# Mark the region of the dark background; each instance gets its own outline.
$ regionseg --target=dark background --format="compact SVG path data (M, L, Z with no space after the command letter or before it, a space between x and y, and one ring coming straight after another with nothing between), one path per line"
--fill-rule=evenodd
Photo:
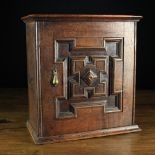
M154 55L155 57L154 44L154 36L155 28L153 12L153 2L146 0L83 0L37 0L33 1L27 0L6 0L0 3L0 22L1 20L0 27L1 32L0 35L1 40L0 43L0 87L27 87L26 66L26 59L25 28L25 24L19 19L23 16L34 13L75 13L98 14L125 14L142 15L144 18L138 24L138 31L137 38L138 36L137 51L137 89L155 89L155 62Z

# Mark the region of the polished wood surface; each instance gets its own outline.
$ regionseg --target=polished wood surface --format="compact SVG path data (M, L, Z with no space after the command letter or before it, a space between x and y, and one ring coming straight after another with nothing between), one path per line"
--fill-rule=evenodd
M136 101L136 121L143 130L140 132L121 135L90 139L50 144L42 145L35 145L30 136L28 131L26 127L26 121L28 117L27 90L23 89L0 89L0 150L0 155L80 155L78 154L85 155L112 155L116 154L121 155L155 155L155 91L138 91Z
M90 22L95 21L93 22L98 21L123 21L121 20L128 21L132 20L135 21L139 21L142 17L143 16L126 15L103 15L87 14L30 14L32 15L28 15L24 17L22 17L22 19L23 21L28 22L36 20L43 21L47 20L52 21L69 21L69 22L73 21L77 21L77 20L82 22L82 21L86 22L84 21L92 21Z
M29 118L27 126L36 144L51 142L74 140L95 137L111 135L140 131L139 126L134 124L134 108L135 80L136 58L136 31L137 23L141 18L140 16L120 15L79 15L47 14L37 15L28 15L22 18L26 24L27 56L29 104Z

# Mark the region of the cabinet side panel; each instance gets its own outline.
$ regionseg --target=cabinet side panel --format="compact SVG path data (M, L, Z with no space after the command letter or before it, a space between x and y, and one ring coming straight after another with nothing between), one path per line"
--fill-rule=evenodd
M134 124L133 123L133 116L134 102L133 97L134 99L134 80L135 76L134 72L135 68L135 48L134 41L135 41L134 37L135 33L134 26L134 22L126 22L124 25L124 59L125 64L124 65L124 90L123 94L124 104L123 110L124 112L129 111L123 116L125 119L126 120L130 120L131 124L130 125Z
M38 133L38 111L37 94L37 79L36 56L36 50L35 52L36 44L36 35L35 26L35 22L31 22L26 24L26 32L27 50L27 67L28 85L28 92L29 110L29 122L33 130L34 130L37 135Z

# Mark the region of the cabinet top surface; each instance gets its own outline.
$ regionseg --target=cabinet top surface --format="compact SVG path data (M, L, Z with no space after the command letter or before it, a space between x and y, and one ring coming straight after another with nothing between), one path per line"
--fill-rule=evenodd
M37 21L66 21L70 22L75 21L86 21L84 22L88 21L90 22L97 21L95 22L99 21L101 22L104 21L139 21L142 17L143 16L126 15L103 15L87 14L30 14L32 15L28 15L21 18L24 22Z

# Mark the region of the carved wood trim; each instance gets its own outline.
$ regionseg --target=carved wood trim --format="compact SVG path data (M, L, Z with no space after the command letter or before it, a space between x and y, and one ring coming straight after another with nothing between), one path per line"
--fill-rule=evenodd
M56 114L56 118L67 118L74 117L74 116L73 112L69 111L70 110L63 112L65 111L61 111L62 102L67 102L68 96L68 86L66 81L68 80L68 71L67 73L68 67L67 57L71 54L68 52L74 48L75 44L75 40L69 39L64 39L62 40L55 40L54 44L55 50L54 49L55 53L55 64L60 63L61 63L63 67L62 71L63 69L63 96L56 97L55 100ZM61 51L61 53L58 51L60 51L59 46L59 44L64 44L64 48L66 44L66 46L67 46L65 50ZM70 109L70 105L68 102L66 105L68 109Z
M89 98L90 94L92 96L90 97L95 97L103 95L106 95L108 88L107 89L108 85L106 84L108 81L108 68L107 64L108 58L107 56L102 56L100 52L100 56L94 56L92 55L91 57L85 56L75 57L77 56L72 56L73 75L75 75L75 77L73 78L69 78L71 79L70 81L73 92L72 96L70 97L76 98L74 97ZM76 95L74 92L75 85L79 87L79 91L80 89L84 89L83 93L80 95ZM98 61L102 61L103 65L104 64L102 69L100 68L96 65ZM102 86L104 91L101 92L101 89L99 93L99 88ZM76 63L78 64L79 70L77 70ZM80 61L82 66L79 66L79 63ZM88 60L91 59L91 61ZM96 88L97 86L99 87L97 88ZM79 50L80 52L80 49ZM100 85L100 87L99 86Z
M123 72L124 64L123 55L124 51L123 46L123 38L104 38L104 42L103 40L104 45L103 45L106 50L108 55L109 55L110 62L109 66L110 70L109 76L109 95L111 98L115 98L115 107L112 108L107 106L107 112L109 112L122 111L123 99L123 76L124 70ZM108 44L110 44L109 48L108 45ZM110 49L113 48L112 50Z

